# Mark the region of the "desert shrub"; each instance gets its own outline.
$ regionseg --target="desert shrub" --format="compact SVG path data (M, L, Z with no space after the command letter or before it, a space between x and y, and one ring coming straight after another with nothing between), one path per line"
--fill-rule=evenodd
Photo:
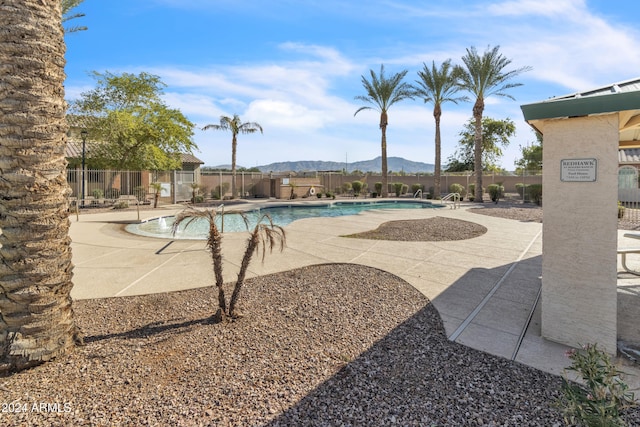
M104 193L102 189L94 189L93 191L92 189L92 194L95 199L101 199L104 195Z
M633 392L629 391L628 385L621 379L623 372L619 370L606 352L601 350L595 345L584 345L581 350L570 350L564 354L572 360L572 365L566 369L572 371L582 377L583 385L571 381L564 375L561 389L562 395L558 402L563 411L564 418L567 425L602 426L622 426L626 425L621 415L624 410L637 406Z
M410 187L406 184L402 184L401 190L401 194L406 194L408 192L409 188Z
M231 186L231 184L227 182L223 182L221 186L219 185L214 188L211 193L212 198L221 200L224 196L229 190Z
M321 192L317 192L316 195L316 196L318 199L322 198L322 194Z
M425 191L424 190L424 185L417 183L415 183L411 185L411 190L412 194L414 194L419 190Z
M203 203L204 201L204 196L202 195L197 195L193 198L193 202L196 203Z
M105 191L105 197L109 199L115 199L119 198L121 193L120 189L116 188L110 188Z
M129 207L128 202L123 200L124 201L120 201L115 204L114 203L113 209L125 209Z
M463 188L465 187L460 184L456 183L452 183L449 187L449 192L452 193L457 193L462 197L464 194L465 189Z
M493 202L497 203L502 196L503 198L504 191L504 187L500 184L490 184L487 188L488 194L489 192L490 197Z
M526 185L522 183L517 183L515 184L516 192L518 193L520 197L525 197L527 200L529 195L528 193L528 189L529 185Z
M535 203L539 205L541 205L542 201L542 184L532 184L528 186L528 190L531 200Z
M356 180L351 183L352 188L354 192L354 195L358 196L363 188L363 183L360 181Z
M351 182L346 182L342 184L341 189L343 193L347 193L351 191L353 189L352 184Z
M397 182L392 184L396 197L398 197L401 195L402 189L404 184L400 182Z
M377 194L381 194L382 190L382 182L376 182L374 185L375 191Z
M326 192L325 195L328 199L329 198L335 199L335 194L331 192Z
M469 201L474 201L475 199L475 183L470 183L468 187L467 196ZM485 188L483 187L482 191L483 193L485 192Z

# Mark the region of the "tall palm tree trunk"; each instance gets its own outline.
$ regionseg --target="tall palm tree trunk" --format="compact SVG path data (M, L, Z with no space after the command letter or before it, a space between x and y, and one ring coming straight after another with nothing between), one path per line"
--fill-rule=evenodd
M388 176L387 153L386 130L388 121L386 112L382 112L380 120L381 138L381 158L382 180L382 192L381 197L385 198L388 197Z
M483 203L483 187L482 189L483 181L482 156L482 116L484 108L484 104L481 99L478 99L473 108L473 114L475 121L474 148L474 170L476 175L475 196L475 201L479 203Z
M441 181L441 132L440 128L441 110L438 108L434 109L435 127L435 156L434 179L434 198L440 198L441 192L440 179Z
M237 143L237 139L235 133L232 138L232 183L231 187L232 193L232 198L236 198L237 194L236 189L236 163Z
M70 189L66 182L64 149L67 126L65 120L64 83L65 47L61 22L61 6L59 1L7 0L0 3L0 64L4 64L0 71L0 168L2 172L0 183L0 302L0 373L25 369L69 352L79 340L79 331L74 322L71 296L73 267L68 232L70 225L67 212Z

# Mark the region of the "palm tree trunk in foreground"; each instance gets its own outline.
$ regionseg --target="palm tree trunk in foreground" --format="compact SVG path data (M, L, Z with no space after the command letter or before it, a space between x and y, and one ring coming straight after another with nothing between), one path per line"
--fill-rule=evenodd
M60 2L51 0L7 0L0 3L0 125L0 231L0 374L27 368L67 353L73 348L79 334L74 322L70 292L72 288L72 263L67 210L69 190L65 173L66 163L64 155L66 127L64 93L64 45Z

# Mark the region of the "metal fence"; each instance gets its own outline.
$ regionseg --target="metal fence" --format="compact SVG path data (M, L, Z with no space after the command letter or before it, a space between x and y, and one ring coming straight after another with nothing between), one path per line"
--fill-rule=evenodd
M67 181L72 191L71 202L77 201L83 205L96 205L112 203L119 201L137 201L143 203L149 203L155 196L155 191L151 183L161 183L160 197L163 202L172 203L191 200L193 188L192 184L197 182L197 174L192 171L165 171L94 170L67 169Z
M244 197L281 197L288 195L289 191L284 189L290 184L305 186L313 185L317 191L341 194L345 191L345 184L360 181L365 183L370 192L374 190L376 182L382 182L382 177L380 173L350 174L337 171L314 171L310 172L281 173L237 172L236 181L237 196ZM233 177L230 172L212 171L200 171L200 194L207 198L220 198L231 197L231 185ZM542 184L542 177L540 171L525 171L517 174L497 174L487 173L483 174L483 187L493 184L500 184L504 186L507 193L518 193L518 185ZM388 183L404 183L409 188L416 184L421 186L426 193L434 184L434 174L396 174L388 176ZM469 188L469 184L475 184L475 176L470 173L447 173L441 175L441 191L446 194L452 184L458 184L463 186L465 190Z
M162 202L173 203L193 200L194 194L205 199L222 199L232 197L231 190L233 177L231 172L211 171L161 171L95 170L68 169L67 180L72 190L72 200L83 200L87 203L93 204L106 203L121 199L137 200L145 204L154 198L155 192L152 183L161 184L160 198ZM236 173L236 189L238 197L249 198L261 198L265 197L286 198L292 193L291 188L297 185L307 188L313 187L318 192L340 194L354 181L364 182L369 192L374 191L375 184L382 181L382 176L378 173L359 174L328 171L281 173L240 172ZM483 174L483 187L493 184L503 184L506 193L518 193L518 185L542 184L540 172L525 172L518 174ZM388 183L404 183L408 189L418 184L426 194L434 185L434 175L422 174L396 174L388 176ZM445 195L453 184L461 185L466 191L470 184L475 184L475 177L472 173L441 174L441 190Z
M618 198L619 204L618 217L622 220L633 223L640 223L640 192L638 167L625 164L618 169Z

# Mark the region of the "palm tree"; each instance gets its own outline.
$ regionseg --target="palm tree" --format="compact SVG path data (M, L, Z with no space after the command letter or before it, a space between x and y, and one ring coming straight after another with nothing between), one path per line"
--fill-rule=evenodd
M237 141L237 134L250 134L259 131L263 133L261 125L255 122L247 122L243 123L238 115L234 114L233 118L222 115L220 118L220 124L210 124L203 127L202 130L206 130L211 129L228 131L229 129L232 133L232 198L236 198L236 163Z
M512 62L498 52L499 46L487 49L481 57L474 46L466 49L467 54L461 58L465 66L456 66L454 72L458 79L458 84L462 90L469 91L476 99L473 108L473 115L475 122L474 163L474 168L476 177L475 192L475 201L482 203L482 191L482 117L485 105L484 100L492 95L514 99L506 90L523 85L519 83L511 83L510 80L524 72L528 71L532 68L527 66L507 72L503 70Z
M0 374L27 368L68 353L82 339L74 321L71 296L73 269L69 236L68 201L70 189L66 181L64 149L66 144L66 131L64 91L64 35L61 23L61 6L59 1L7 0L0 5L0 61L8 71L0 73L0 92L3 98L0 131L0 167L2 171L0 188L0 290Z
M277 244L283 250L286 243L285 229L274 224L270 216L266 214L261 215L250 235L233 291L228 305L224 290L222 258L222 235L216 223L216 219L219 214L216 210L197 210L192 208L181 212L176 217L172 230L174 235L183 222L187 228L194 220L200 219L208 222L209 229L207 245L211 252L215 280L218 293L218 312L212 317L218 322L228 318L238 318L237 304L241 289L243 285L248 267L253 255L261 250L263 262L268 247L270 252ZM248 220L246 214L240 211L228 211L220 215L239 214L248 226Z
M157 208L159 199L162 189L162 184L159 182L154 182L150 184L151 189L155 190L154 191L154 203L153 208Z
M408 71L404 70L395 74L389 78L385 77L384 70L384 65L381 65L379 77L373 70L370 70L371 78L370 82L365 76L361 76L361 80L367 95L360 95L355 97L355 99L373 105L360 107L354 114L354 116L363 110L372 109L380 112L380 119L379 126L381 130L382 172L382 197L388 197L387 154L386 129L388 125L388 111L391 106L397 102L407 99L413 99L413 91L411 85L402 81Z
M425 63L422 70L418 72L420 79L415 82L419 85L415 89L415 94L424 100L424 102L433 104L433 114L435 121L435 159L434 182L434 194L438 197L441 193L440 183L441 171L441 139L440 122L442 114L442 104L446 102L452 102L456 104L460 101L466 101L469 99L465 96L457 97L453 96L460 90L455 76L453 72L454 68L451 64L451 60L447 59L437 69L434 60L430 69Z

